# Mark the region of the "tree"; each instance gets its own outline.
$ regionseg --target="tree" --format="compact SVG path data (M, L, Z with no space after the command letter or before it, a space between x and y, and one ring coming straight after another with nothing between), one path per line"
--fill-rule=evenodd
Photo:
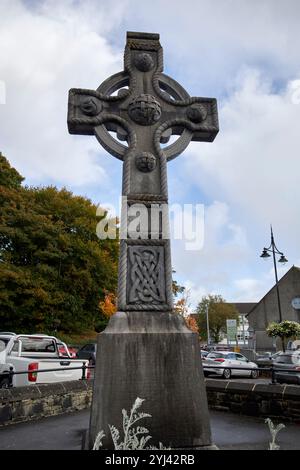
M279 323L273 322L269 324L266 330L268 336L273 337L280 337L282 341L282 346L284 352L285 350L285 345L284 340L289 338L293 338L296 339L299 335L300 337L300 325L298 322L285 320Z
M58 330L66 333L82 331L101 327L102 314L99 308L99 302L104 299L106 291L115 292L117 283L118 240L98 240L96 233L97 222L96 207L89 199L74 195L65 189L59 190L55 187L31 188L21 186L23 178L17 171L10 167L6 159L1 155L0 164L0 292L0 322L3 329L14 329L18 332L35 332L52 333Z
M185 316L185 321L188 328L192 330L193 332L198 334L199 336L199 327L196 320L193 316L189 315L186 318Z
M3 156L1 152L0 153L0 186L4 186L8 188L19 188L24 179L18 172L17 170L11 167L7 159Z
M185 287L180 285L179 285L177 281L173 279L172 282L172 288L173 296L176 297L180 294L183 294L185 290ZM177 272L173 269L172 272L173 274Z
M176 301L174 305L174 309L175 313L177 313L185 317L188 315L191 303L190 302L190 289L184 288L186 287L181 287L181 294L180 298Z
M115 313L116 313L117 307L116 305L117 299L115 294L111 292L106 292L105 295L104 300L99 301L99 307L102 314L108 319Z
M220 342L221 338L221 333L226 333L226 319L234 319L238 320L239 314L236 308L232 304L228 303L219 295L210 295L202 297L202 298L197 307L196 312L198 315L197 322L200 332L201 337L203 340L207 340L207 329L206 310L208 306L209 328L210 334L214 342L216 343Z

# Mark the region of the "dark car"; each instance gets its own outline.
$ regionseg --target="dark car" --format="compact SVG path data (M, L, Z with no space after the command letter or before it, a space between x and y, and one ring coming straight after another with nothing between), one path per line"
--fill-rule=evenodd
M278 383L287 383L300 384L300 351L292 352L287 351L278 355L273 362L273 364L275 371L275 376ZM278 371L277 373L276 368Z
M272 366L275 360L282 352L283 351L281 351L274 353L270 352L266 352L262 354L256 355L256 359L255 360L256 364L260 367L268 367Z
M79 349L76 354L77 358L82 359L87 359L90 361L91 365L95 365L96 360L97 344L95 343L88 343Z

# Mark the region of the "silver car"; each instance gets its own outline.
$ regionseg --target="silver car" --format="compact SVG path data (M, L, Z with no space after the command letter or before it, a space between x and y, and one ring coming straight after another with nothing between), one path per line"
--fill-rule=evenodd
M228 379L232 376L245 376L250 377L254 379L258 377L258 366L254 362L250 362L246 357L239 353L226 351L215 351L208 354L206 358L202 361L204 374L206 375L214 374L219 376L223 376L223 378ZM219 368L208 367L210 366L219 366Z

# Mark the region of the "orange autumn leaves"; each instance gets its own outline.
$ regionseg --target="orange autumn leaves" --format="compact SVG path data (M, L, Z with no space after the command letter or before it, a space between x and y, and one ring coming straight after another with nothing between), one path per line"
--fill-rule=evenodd
M110 292L106 292L105 295L104 300L99 302L99 308L101 312L105 317L109 319L116 311L117 308L116 303L116 296L115 294Z

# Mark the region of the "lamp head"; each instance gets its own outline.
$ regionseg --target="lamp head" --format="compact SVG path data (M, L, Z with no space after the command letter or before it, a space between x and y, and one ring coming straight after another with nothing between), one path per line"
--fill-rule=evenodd
M282 254L279 259L278 262L284 264L288 262L288 261L283 254Z
M261 258L266 259L271 256L270 255L269 253L268 253L266 248L264 248L262 254L260 256Z

